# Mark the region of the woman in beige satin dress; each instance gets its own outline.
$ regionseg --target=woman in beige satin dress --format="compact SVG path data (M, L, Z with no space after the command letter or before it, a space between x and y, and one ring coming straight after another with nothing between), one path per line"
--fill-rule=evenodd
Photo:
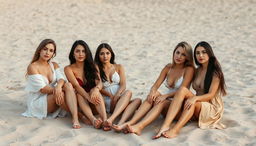
M212 47L208 43L203 41L197 44L194 50L194 54L195 62L198 67L195 73L195 77L192 85L196 92L195 96L190 90L185 87L181 87L175 95L167 114L166 118L160 130L161 131L165 131L157 134L168 138L172 138L176 137L183 126L194 116L198 121L199 127L203 129L212 128L222 129L226 127L220 123L220 121L223 115L224 107L223 102L221 97L226 95L226 89L224 77L221 67L219 63L212 50ZM182 114L177 123L171 128L169 128L173 120L182 106L183 100L186 100L184 106Z

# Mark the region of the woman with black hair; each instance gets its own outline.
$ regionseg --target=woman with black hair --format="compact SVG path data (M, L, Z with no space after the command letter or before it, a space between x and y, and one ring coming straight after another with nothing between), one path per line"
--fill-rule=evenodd
M123 114L118 124L119 125L123 124L135 111L139 106L142 100L138 99L134 99L130 101L132 95L131 91L127 90L126 89L126 81L125 72L123 66L120 64L116 64L115 61L115 55L110 45L106 43L101 43L98 47L96 52L94 61L98 66L100 72L100 76L102 80L103 84L103 88L101 92L104 96L105 103L107 108L106 108L108 113L112 113L110 117L103 123L103 130L107 131L111 129L113 121L123 112ZM115 130L120 131L118 130L113 127Z
M168 111L167 117L164 123L160 129L164 129L170 125L177 114L182 105L183 102L186 98L183 111L181 116L176 124L171 128L166 131L161 133L161 135L167 138L172 138L176 137L183 126L194 116L198 121L199 127L203 129L210 128L222 129L226 127L220 122L222 117L224 109L223 101L221 97L226 95L226 89L224 77L221 67L219 63L212 50L212 47L206 42L202 41L197 44L194 50L194 56L196 65L198 65L192 85L196 92L195 96L190 90L185 87L180 88L178 92L175 95L170 107Z
M99 76L98 71L93 61L92 55L88 45L82 40L78 40L76 41L75 41L72 47L69 55L70 65L66 66L64 70L68 80L73 86L77 93L78 102L79 106L83 112L93 125L96 128L100 128L102 124L102 122L106 120L107 116L105 110L105 106L103 98L99 91L102 89L102 85L101 80ZM101 117L97 119L93 114L90 103L94 105L96 109L100 116Z

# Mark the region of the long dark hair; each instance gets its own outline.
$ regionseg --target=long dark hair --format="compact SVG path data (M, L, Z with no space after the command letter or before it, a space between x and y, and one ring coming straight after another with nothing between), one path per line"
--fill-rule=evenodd
M208 93L209 91L210 86L212 81L213 76L215 73L220 80L220 88L222 95L226 95L226 86L224 77L220 64L214 54L212 48L208 42L202 41L203 42L199 42L195 47L194 52L194 56L196 65L201 66L203 65L201 64L200 64L196 58L196 49L199 47L203 47L206 51L209 57L209 60L207 70L205 77L204 84L204 93Z
M103 69L103 65L101 61L100 60L100 52L102 48L105 48L110 51L111 55L110 63L113 64L115 64L115 55L110 45L106 43L103 43L99 45L96 51L95 57L94 60L97 65L98 65L100 73L101 78L103 82L108 80L107 79L107 78Z
M85 50L86 59L84 61L84 65L83 69L84 71L84 75L86 80L89 84L90 86L95 87L96 85L95 80L98 79L97 72L97 70L93 61L92 54L89 47L86 42L85 42L82 40L78 40L74 42L70 51L69 56L70 64L72 64L76 63L76 58L75 60L74 54L75 48L79 45L83 46Z

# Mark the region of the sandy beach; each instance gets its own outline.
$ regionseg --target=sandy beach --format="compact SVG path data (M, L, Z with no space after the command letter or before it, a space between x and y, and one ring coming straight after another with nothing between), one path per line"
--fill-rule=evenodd
M194 146L201 145L236 145L240 146L249 145L256 145L256 64L256 9L256 0L203 0L107 0L18 0L0 0L0 77L0 145L10 145L14 146L33 145L123 145L190 145ZM199 41L207 41L212 45L214 52L221 64L226 80L228 95L223 98L225 106L223 122L228 127L223 130L212 129L208 130L203 130L198 127L196 122L190 122L183 128L179 136L173 139L161 138L157 140L150 139L158 130L163 121L161 117L144 129L141 135L117 133L113 131L107 132L95 129L82 123L82 128L78 130L72 129L70 117L40 120L35 118L25 118L20 115L26 108L26 94L24 90L26 83L25 75L27 67L32 58L34 52L40 42L46 38L50 38L56 41L57 47L57 55L53 60L59 64L62 70L69 63L68 56L71 46L75 40L82 39L88 43L94 56L97 46L103 42L110 43L116 55L116 62L124 66L127 79L127 88L133 92L133 98L145 99L151 86L155 81L163 67L171 61L172 52L177 43L185 40L194 47Z

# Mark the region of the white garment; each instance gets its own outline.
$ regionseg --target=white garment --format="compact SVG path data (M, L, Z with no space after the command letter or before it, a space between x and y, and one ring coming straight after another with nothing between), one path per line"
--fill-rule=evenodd
M182 84L183 80L183 76L182 76L175 82L173 87L170 87L168 84L168 79L166 76L165 82L166 83L164 83L167 89L165 90L164 94L167 94L177 91Z
M107 81L103 82L103 89L112 94L113 95L115 95L118 90L120 86L119 84L120 82L120 78L119 74L115 71L111 78L112 82ZM109 114L110 111L110 103L111 101L109 97L108 96L104 96L105 101L106 109Z
M51 68L53 73L53 79L51 83L49 83L48 79L44 76L40 74L38 74L28 75L27 80L27 84L25 88L25 92L26 91L28 95L27 102L27 109L22 115L26 117L35 117L40 119L47 118L45 117L53 118L58 117L56 116L62 117L66 115L66 112L60 108L53 113L47 115L47 94L41 93L40 90L41 89L48 85L52 87L56 86L58 80L63 79L65 80L62 74L61 73L59 68L58 68L55 70L53 65L52 62L49 62Z

